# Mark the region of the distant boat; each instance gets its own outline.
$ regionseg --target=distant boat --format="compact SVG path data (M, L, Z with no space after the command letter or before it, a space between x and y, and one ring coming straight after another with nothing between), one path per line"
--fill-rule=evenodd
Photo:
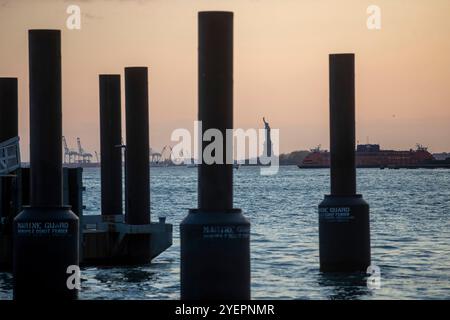
M382 169L387 168L391 169L408 168L450 168L450 161L437 161L430 152L428 152L427 148L420 145L417 145L416 151L412 149L403 151L389 150L381 150L379 144L364 144L357 146L357 150L355 151L356 161L356 167L361 168L378 168ZM325 150L321 150L320 147L313 149L309 153L298 167L302 169L315 168L329 168L330 164L330 153Z

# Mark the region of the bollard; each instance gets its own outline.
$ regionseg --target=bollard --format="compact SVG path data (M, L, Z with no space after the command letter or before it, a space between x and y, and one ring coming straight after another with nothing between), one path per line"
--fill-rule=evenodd
M330 114L330 163L331 195L326 195L319 207L319 234L320 270L324 272L365 272L370 263L370 241L369 218L369 206L360 194L356 194L355 141L355 79L354 54L332 54L329 58Z
M30 123L30 206L25 208L14 220L13 285L14 299L22 300L29 299L76 299L78 294L76 286L70 285L68 279L71 274L67 273L69 266L78 266L78 219L68 206L62 206L62 121L61 98L61 39L59 30L29 30Z
M233 209L233 177L232 164L206 164L202 161L198 169L198 209L190 209L188 216L180 223L181 253L181 300L198 300L202 299L213 300L221 299L236 300L250 300L250 223L243 215L240 209ZM199 119L202 123L202 134L211 127L220 130L224 138L223 153L225 163L227 143L232 145L232 141L225 142L228 138L224 130L233 128L233 12L200 12L198 16L199 46L198 56L199 70ZM208 143L202 142L202 153Z
M99 75L100 117L100 128L101 160L101 214L105 216L114 215L122 215L122 152L119 146L121 145L121 104L120 75Z

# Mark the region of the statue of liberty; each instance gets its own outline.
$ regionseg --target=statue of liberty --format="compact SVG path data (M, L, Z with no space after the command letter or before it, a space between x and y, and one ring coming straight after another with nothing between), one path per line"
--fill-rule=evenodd
M271 129L268 122L267 123L264 116L263 119L264 124L265 128L265 132L266 131L263 155L270 158L272 155L272 144L270 131Z

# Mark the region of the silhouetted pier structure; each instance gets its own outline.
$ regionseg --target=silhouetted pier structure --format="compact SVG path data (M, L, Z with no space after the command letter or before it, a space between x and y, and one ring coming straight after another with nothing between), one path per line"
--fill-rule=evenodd
M121 106L120 75L99 75L100 105L100 126L102 158L101 163L101 215L82 216L83 247L82 264L93 265L103 264L107 265L136 264L149 263L153 259L172 245L172 225L165 222L165 218L160 218L158 222L151 223L150 214L149 138L148 85L148 71L146 67L125 68L126 122L127 140L125 145L121 145ZM125 216L122 207L122 149L125 149Z
M18 91L16 78L0 78L0 259L0 268L14 271L14 299L43 298L76 299L78 295L76 286L67 286L70 270L82 264L96 265L113 264L135 264L148 263L172 244L172 225L165 223L165 218L161 216L156 224L150 222L149 130L148 113L148 91L147 68L125 68L127 107L127 145L121 145L120 75L101 75L99 79L100 97L102 160L102 211L100 215L83 216L82 194L84 190L82 182L82 168L62 168L61 48L60 30L29 30L30 120L30 168L21 168L18 132ZM122 209L122 149L126 150L126 182L126 215Z
M358 271L365 272L370 263L370 241L369 218L369 207L360 194L356 194L355 141L355 67L353 54L332 54L329 58L330 114L330 139L331 195L326 195L319 207L319 235L320 257L320 270L326 272L349 272Z
M51 299L76 299L78 293L77 289L67 287L68 267L79 265L79 230L78 219L68 206L63 206L62 167L62 117L61 94L61 39L59 30L29 30L29 68L30 90L30 206L24 207L22 212L14 219L13 236L14 250L13 255L14 299L32 299L37 297Z
M127 143L122 146L120 75L99 75L100 102L101 170L101 215L83 216L82 191L82 168L62 169L61 43L60 30L29 30L30 115L30 168L20 168L20 155L18 147L17 78L0 78L0 155L0 215L2 219L0 264L7 266L13 261L15 299L77 299L78 290L67 286L68 268L81 263L91 265L148 263L172 244L172 225L165 223L165 217L151 223L150 212L148 73L147 67L125 67L126 121ZM225 130L233 128L233 12L199 12L198 19L199 49L198 53L199 73L198 85L199 104L198 117L202 124L202 136L209 129L218 129L224 138L221 163L208 164L203 161L198 167L198 209L192 209L180 225L181 255L181 298L190 300L209 299L250 300L250 224L239 209L233 208L233 157L226 154L232 144ZM331 192L319 206L320 270L325 271L364 272L370 264L369 206L356 191L355 148L355 101L354 54L336 54L330 56L330 116ZM122 150L125 150L125 212L123 212ZM210 141L202 141L200 157ZM11 236L15 245L11 251Z
M233 12L200 12L198 16L199 48L198 55L199 75L199 121L202 121L202 134L211 127L220 130L224 139L222 154L224 164L206 164L203 160L198 169L198 209L192 209L180 225L181 251L181 299L195 300L202 299L226 299L237 300L250 299L250 223L242 214L241 209L233 209L233 164L226 164L226 146L233 141L227 141L226 129L233 129ZM201 150L202 154L208 143L203 140Z
M0 269L10 270L12 267L12 244L11 240L12 234L12 224L13 218L21 211L21 201L20 184L21 178L19 140L18 133L18 78L0 78Z
M121 79L119 74L110 75L99 75L100 118L100 142L101 154L104 161L101 162L101 214L106 217L123 214L122 179L122 151L121 146L122 142L121 117Z

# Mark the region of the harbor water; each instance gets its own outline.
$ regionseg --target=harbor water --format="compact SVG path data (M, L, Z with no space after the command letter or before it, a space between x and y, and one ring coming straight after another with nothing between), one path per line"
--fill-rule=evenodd
M284 166L275 176L261 176L259 167L242 167L234 172L234 206L242 209L251 222L251 253L252 299L450 299L450 170L405 169L397 170L361 169L357 172L359 190L371 207L371 228L372 264L380 268L380 285L375 287L367 286L366 276L336 274L326 275L319 272L318 231L318 220L317 207L329 187L329 169L301 170L294 166ZM151 200L152 220L157 221L159 216L165 216L168 222L174 225L174 245L155 259L151 265L135 267L91 267L82 269L82 282L81 299L179 299L179 224L189 209L197 207L197 169L184 167L152 167L151 172ZM86 188L84 195L85 215L100 213L100 168L85 168L83 181ZM0 273L0 299L12 299L12 275L7 273Z

